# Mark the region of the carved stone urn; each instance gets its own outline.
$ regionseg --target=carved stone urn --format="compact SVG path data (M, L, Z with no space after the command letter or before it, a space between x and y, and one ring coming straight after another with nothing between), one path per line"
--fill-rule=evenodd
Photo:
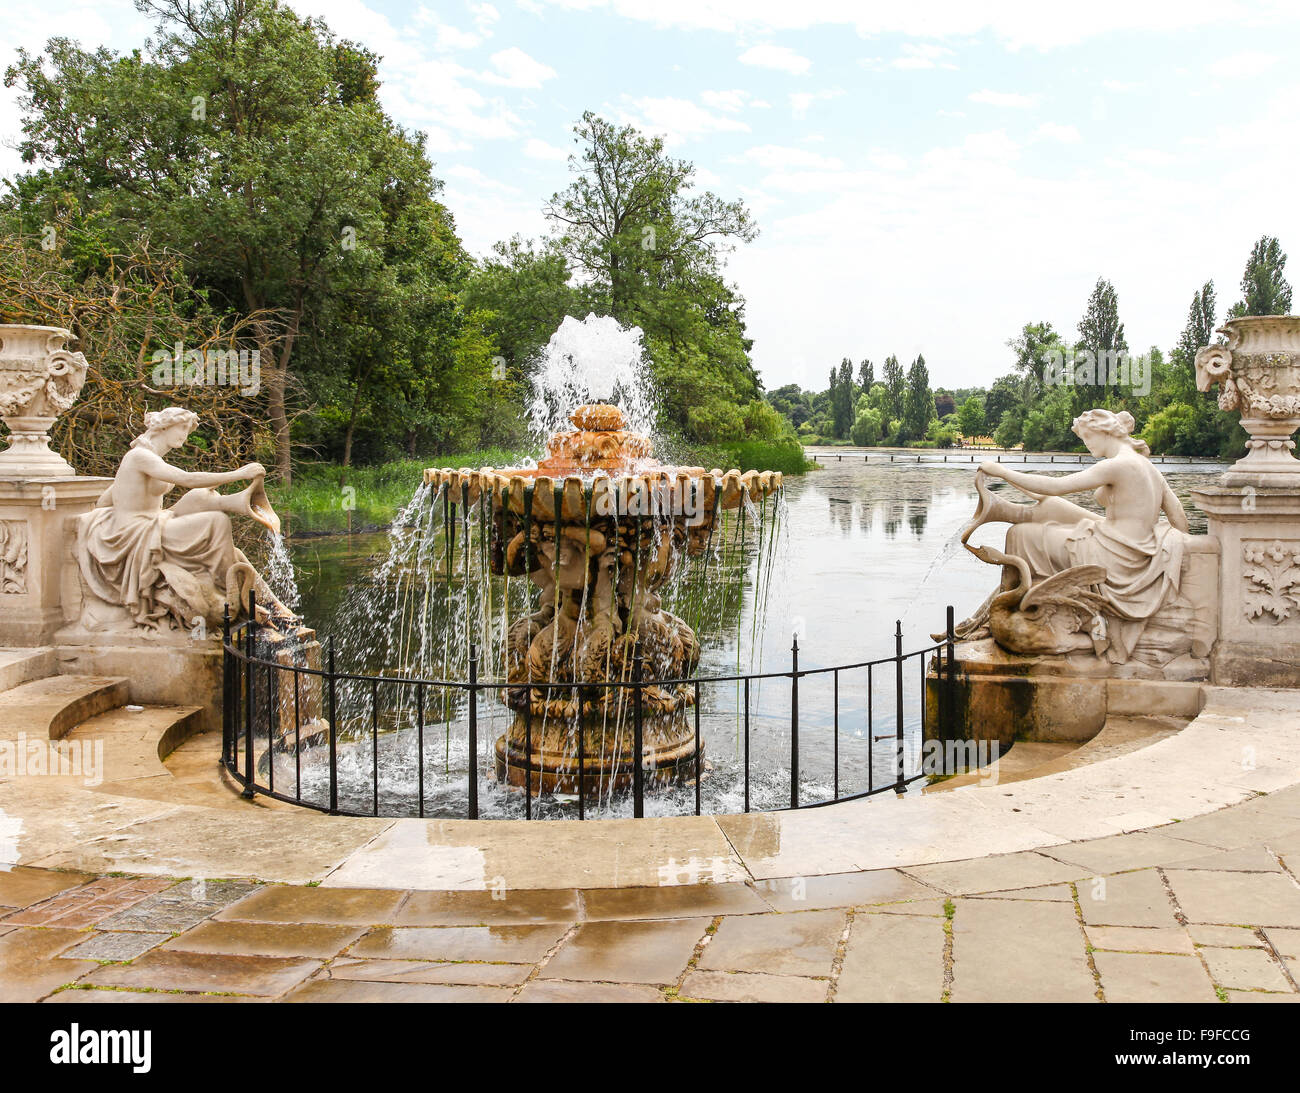
M77 474L72 466L49 447L49 431L59 415L71 407L83 386L88 365L84 355L66 350L65 343L72 338L71 332L60 327L10 324L0 326L0 417L10 430L9 447L0 454L0 477L63 477Z
M1197 386L1202 392L1219 383L1218 405L1225 411L1237 410L1249 437L1246 453L1223 478L1227 485L1292 485L1300 480L1300 461L1292 454L1296 443L1290 438L1300 425L1300 316L1257 316L1227 320L1218 332L1226 335L1226 343L1200 348L1195 359Z

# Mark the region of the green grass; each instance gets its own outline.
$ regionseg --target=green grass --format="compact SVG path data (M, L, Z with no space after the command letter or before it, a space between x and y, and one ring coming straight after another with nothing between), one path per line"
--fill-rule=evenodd
M345 468L335 463L304 463L295 468L293 484L288 487L278 485L267 488L271 503L281 517L287 532L331 532L370 526L387 526L420 485L424 469L430 467L506 467L517 463L521 457L518 453L492 448L473 452L391 461L381 464Z
M272 504L280 515L286 532L337 532L389 525L418 487L426 467L516 467L527 454L490 447L483 450L392 461L381 464L345 468L335 463L303 463L295 467L292 486L273 485L267 489ZM802 444L791 441L750 441L693 450L675 460L680 463L741 470L771 470L794 476L816 466L804 458Z

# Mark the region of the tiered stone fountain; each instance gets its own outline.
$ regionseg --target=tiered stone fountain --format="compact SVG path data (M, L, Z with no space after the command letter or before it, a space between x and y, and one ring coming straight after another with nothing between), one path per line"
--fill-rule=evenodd
M425 483L465 507L487 497L492 517L490 567L496 575L527 576L540 591L538 610L511 623L506 643L507 687L501 695L515 716L495 747L498 779L522 787L530 771L534 791L577 792L580 756L583 793L629 783L634 770L631 688L607 685L633 680L639 652L644 679L659 681L642 688L643 768L647 782L694 778L697 758L690 710L695 689L685 682L700 660L696 634L685 621L663 609L659 594L682 556L707 552L722 512L750 505L783 489L781 473L665 466L653 458L650 438L626 429L626 417L616 405L590 403L571 414L572 429L549 437L546 455L535 468L425 471ZM584 683L567 689L538 685Z

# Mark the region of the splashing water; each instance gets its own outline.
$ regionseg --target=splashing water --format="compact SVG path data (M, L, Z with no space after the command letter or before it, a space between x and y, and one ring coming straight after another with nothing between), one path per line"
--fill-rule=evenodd
M282 535L267 530L268 547L266 565L266 581L275 595L290 611L297 612L301 602L301 594L297 584L295 570L289 551Z
M570 429L569 417L580 405L596 402L614 402L625 412L628 430L652 436L657 417L657 400L647 365L640 327L623 328L614 318L589 314L583 321L567 316L538 358L527 410L532 430L541 444L552 434Z

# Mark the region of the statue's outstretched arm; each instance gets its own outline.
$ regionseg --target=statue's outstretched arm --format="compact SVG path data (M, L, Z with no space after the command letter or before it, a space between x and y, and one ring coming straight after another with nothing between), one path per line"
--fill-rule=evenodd
M153 478L184 488L211 488L253 478L265 474L265 469L261 464L251 463L231 472L191 472L172 466L154 452L142 451L137 456L143 471Z
M1010 484L1032 495L1047 496L1062 496L1094 489L1110 483L1112 479L1111 468L1107 467L1104 461L1091 465L1083 470L1058 477L1040 473L1017 471L993 461L982 463L980 469L992 477L1001 477Z

